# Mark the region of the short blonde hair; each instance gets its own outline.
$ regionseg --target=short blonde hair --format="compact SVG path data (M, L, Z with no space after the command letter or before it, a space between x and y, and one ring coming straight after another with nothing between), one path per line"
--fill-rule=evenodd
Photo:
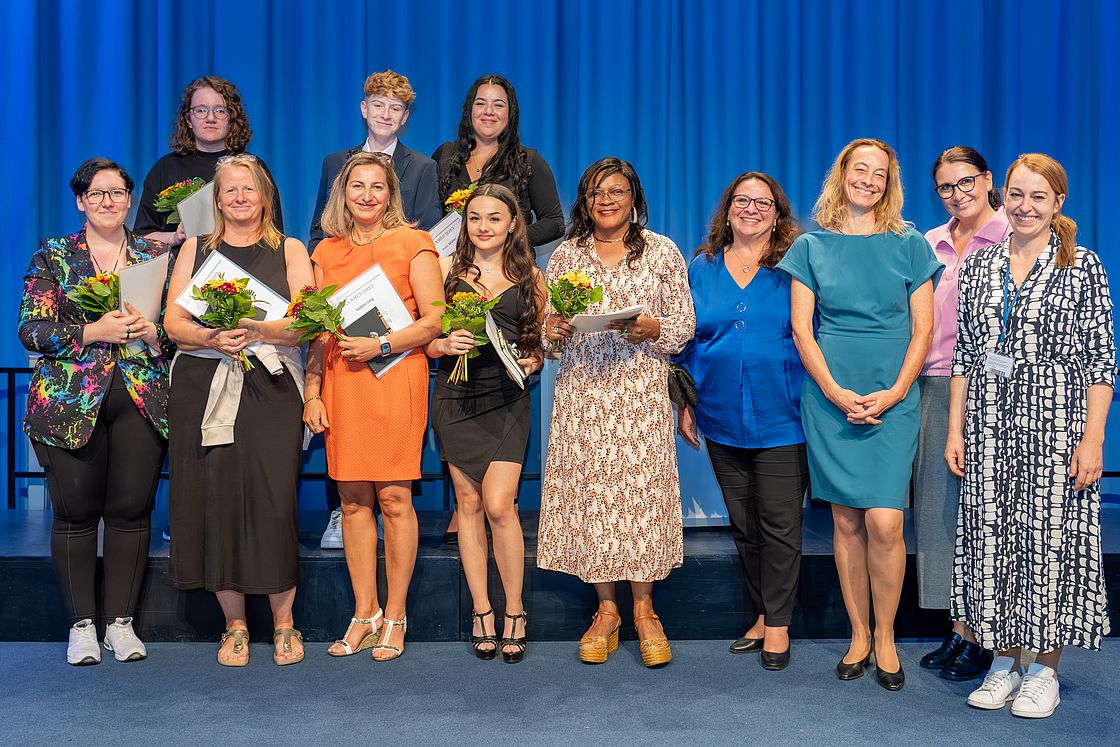
M888 174L885 192L874 208L875 228L877 233L891 232L902 235L910 226L902 217L902 209L904 200L900 167L896 153L887 142L871 138L860 138L848 143L836 158L822 185L822 189L813 209L813 218L822 228L833 231L839 231L848 215L847 202L844 189L844 173L853 153L857 148L868 146L881 149L888 157Z
M389 191L389 198L382 221L383 228L389 229L404 225L410 227L414 225L408 221L403 207L398 180L389 157L381 153L373 153L361 151L350 156L344 163L334 181L321 218L321 228L328 236L351 238L354 227L354 219L346 203L345 195L346 187L353 171L360 166L372 165L381 168L386 176L386 181Z
M371 74L367 78L364 85L364 93L365 99L376 94L395 97L401 100L407 108L411 106L416 97L415 93L407 77L388 69L383 71Z
M221 157L215 170L213 196L214 232L207 237L203 245L204 252L217 247L224 237L225 227L224 215L219 208L222 178L229 170L236 167L243 167L248 169L262 204L261 224L258 230L257 240L261 241L274 250L279 248L284 235L276 228L274 217L275 186L256 157L250 154L242 153Z

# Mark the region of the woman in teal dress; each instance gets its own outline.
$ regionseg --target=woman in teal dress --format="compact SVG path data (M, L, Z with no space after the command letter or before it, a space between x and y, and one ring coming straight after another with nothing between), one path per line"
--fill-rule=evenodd
M834 162L813 212L822 230L798 237L778 267L792 277L791 312L794 339L807 372L802 395L802 419L806 437L813 496L833 504L835 556L844 599L852 627L852 641L836 672L845 681L861 677L874 651L878 684L890 690L902 689L905 677L894 646L894 622L905 571L905 546L901 528L920 422L918 389L915 383L930 344L933 320L933 288L943 269L925 239L901 219L903 196L898 159L890 146L878 140L860 139L848 144ZM869 610L873 602L876 629L872 640ZM819 314L819 331L814 335L814 317Z

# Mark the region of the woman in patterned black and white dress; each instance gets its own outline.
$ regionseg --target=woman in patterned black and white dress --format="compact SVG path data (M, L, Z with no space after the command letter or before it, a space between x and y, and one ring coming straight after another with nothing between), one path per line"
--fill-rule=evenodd
M953 577L952 616L973 629L980 644L998 653L983 684L967 698L971 706L996 710L1013 699L1012 714L1036 719L1049 716L1060 702L1056 668L1064 645L1096 650L1110 629L1101 559L1099 510L1104 426L1113 391L1116 363L1111 304L1106 274L1096 253L1075 245L1076 223L1060 213L1069 181L1060 163L1042 154L1025 154L1010 165L1005 184L1006 213L1013 232L1008 239L970 255L961 274L958 339L953 362L946 460L963 481ZM1038 655L1022 677L1020 662L1024 648Z

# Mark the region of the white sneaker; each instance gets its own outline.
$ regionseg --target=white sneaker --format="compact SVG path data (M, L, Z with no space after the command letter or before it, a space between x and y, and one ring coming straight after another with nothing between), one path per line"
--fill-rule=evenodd
M1028 673L1023 679L1019 692L1012 704L1011 713L1016 716L1027 718L1044 718L1049 717L1060 703L1059 686L1054 670L1048 667L1042 667L1040 672L1033 674Z
M1018 671L1008 670L988 671L981 686L972 692L967 699L968 705L981 709L994 710L1003 708L1010 701L1014 699L1023 679Z
M132 617L126 618L117 618L107 626L103 644L106 650L113 652L117 661L127 662L140 661L147 657L146 647L135 634L132 624Z
M341 509L336 509L331 512L328 524L321 538L320 547L323 549L343 549L342 522L342 514Z
M99 664L101 660L100 647L97 638L96 629L91 619L83 619L73 625L69 632L69 640L67 650L67 662L72 665L81 666Z

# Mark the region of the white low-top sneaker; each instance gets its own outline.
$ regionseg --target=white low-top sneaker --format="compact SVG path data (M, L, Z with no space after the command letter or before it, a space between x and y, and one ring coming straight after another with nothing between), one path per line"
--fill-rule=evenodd
M1022 678L1018 671L1008 670L988 671L982 684L968 696L967 702L971 706L982 709L994 710L1003 708L1010 701L1014 699L1021 685Z
M342 522L342 514L341 509L336 509L331 512L328 524L321 538L320 547L323 549L343 549Z
M147 657L146 647L135 634L132 624L132 617L126 618L117 618L107 626L103 644L106 650L113 652L117 661L127 662L140 661Z
M1044 718L1049 717L1060 703L1059 686L1055 671L1048 667L1042 667L1040 672L1033 674L1028 673L1023 679L1019 692L1012 704L1011 713L1016 716L1027 718Z
M69 632L69 640L67 650L67 662L72 665L81 666L99 664L101 660L100 647L97 638L96 629L91 619L83 619L73 625Z

